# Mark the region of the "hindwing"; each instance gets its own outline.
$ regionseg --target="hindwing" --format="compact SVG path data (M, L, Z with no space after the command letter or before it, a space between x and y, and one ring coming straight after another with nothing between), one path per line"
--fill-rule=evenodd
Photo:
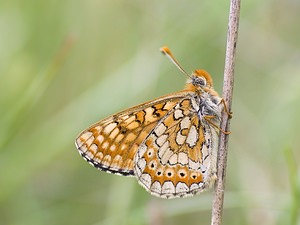
M192 96L188 95L182 99L172 108L168 114L161 119L146 138L138 149L135 159L135 173L138 178L140 184L151 193L157 196L167 198L187 196L203 191L209 187L216 177L216 156L217 146L212 145L212 139L217 139L218 131L203 119L201 117L198 112L198 108Z

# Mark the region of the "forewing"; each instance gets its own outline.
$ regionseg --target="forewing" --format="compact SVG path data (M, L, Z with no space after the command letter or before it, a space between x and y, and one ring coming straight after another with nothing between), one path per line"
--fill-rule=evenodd
M212 149L211 140L211 128L214 129L198 116L198 112L194 105L198 103L192 103L192 98L183 98L177 104L157 125L151 132L139 148L135 160L135 172L138 177L139 183L147 190L156 196L165 198L182 197L195 194L208 188L215 177L215 160L216 154L211 152L217 149Z
M181 93L165 96L160 98L134 107L111 116L98 122L82 132L76 140L75 144L84 159L97 168L104 171L128 176L129 175L134 175L134 157L139 146L149 134L160 120L183 98L183 94Z

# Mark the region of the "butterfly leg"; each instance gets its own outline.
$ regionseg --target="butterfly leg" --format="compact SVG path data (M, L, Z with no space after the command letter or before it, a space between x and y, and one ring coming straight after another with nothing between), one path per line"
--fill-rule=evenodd
M213 126L219 130L223 133L225 134L229 134L232 132L228 131L225 131L220 128L220 127L213 123L210 119L212 119L216 117L217 116L211 115L207 115L203 117L205 118L204 119Z
M232 114L234 113L230 112L229 111L226 104L224 99L222 97L220 104L222 103L224 107L224 111L225 111L229 118L230 120L232 118Z

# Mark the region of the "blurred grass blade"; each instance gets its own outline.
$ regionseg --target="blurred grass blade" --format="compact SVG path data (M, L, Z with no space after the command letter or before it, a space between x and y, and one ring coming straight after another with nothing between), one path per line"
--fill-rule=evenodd
M290 213L291 211L290 218L290 222L289 224L293 225L297 225L299 221L300 201L300 193L299 176L297 170L297 163L294 156L293 152L291 148L286 148L285 151L285 155L287 163L288 168L290 185L291 189L292 201L290 207Z
M41 73L36 75L36 78L32 81L31 85L20 98L16 100L12 107L6 113L3 117L0 117L0 124L2 128L2 133L0 136L0 151L5 149L5 147L20 128L24 122L26 117L34 106L42 97L44 92L51 83L55 77L65 61L70 50L73 45L73 38L69 35L64 41L57 54L53 59L49 66Z

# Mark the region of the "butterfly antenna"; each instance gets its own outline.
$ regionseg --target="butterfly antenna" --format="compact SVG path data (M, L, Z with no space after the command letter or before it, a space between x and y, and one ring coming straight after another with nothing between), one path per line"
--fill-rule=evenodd
M161 48L160 47L160 51L169 58L172 63L184 74L188 77L191 78L191 76L179 65L178 61L177 61L172 53L168 47L165 46Z

